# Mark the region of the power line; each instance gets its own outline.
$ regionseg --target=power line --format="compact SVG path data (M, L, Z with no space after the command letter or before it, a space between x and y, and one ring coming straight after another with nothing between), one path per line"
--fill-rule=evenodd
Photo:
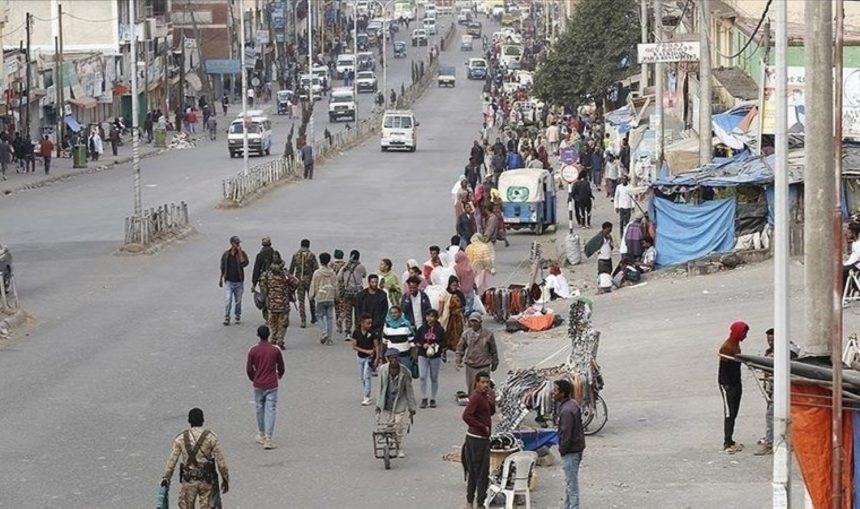
M739 51L734 54L730 56L722 54L718 49L716 50L717 54L724 58L733 59L741 55L749 46L754 40L766 17L770 6L773 0L768 0L763 13L758 22L752 34L744 45Z
M87 22L96 23L111 22L115 22L119 19L117 18L101 19L99 20L83 18L78 16L76 16L70 13L64 12L63 15L80 21Z
M685 4L679 17L678 22L673 28L673 29L667 32L667 35L675 32L681 25L692 0L687 0Z

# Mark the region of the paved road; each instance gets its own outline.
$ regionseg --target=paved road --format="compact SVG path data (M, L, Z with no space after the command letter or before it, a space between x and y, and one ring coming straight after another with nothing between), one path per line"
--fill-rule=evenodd
M172 437L184 428L187 409L198 405L206 411L207 423L221 436L233 475L229 506L250 507L264 503L294 507L392 507L413 502L435 507L455 507L462 502L462 471L459 465L442 461L441 455L462 444L463 427L451 395L463 384L450 365L444 369L439 409L420 411L407 445L409 456L387 473L371 453L372 410L360 406L360 388L354 356L343 343L326 348L317 343L318 331L290 328L276 436L279 449L263 452L253 441L255 430L251 389L243 373L244 357L259 319L255 310L248 310L242 326L221 326L222 297L217 285L217 260L231 234L241 235L252 257L260 237L271 234L275 247L289 257L302 237L311 238L315 252L360 249L367 266L374 267L382 256L395 259L399 271L408 257L423 259L429 244L445 244L454 226L449 192L480 125L480 83L460 80L456 89L431 89L415 109L421 127L418 153L381 153L374 138L321 168L315 180L280 189L243 210L218 210L220 179L237 168L220 150L184 150L144 161L145 203L187 200L200 236L150 257L115 257L110 253L121 241L121 217L131 205L130 180L126 171L79 178L0 201L0 214L10 219L4 225L4 241L15 249L21 294L36 319L28 332L0 355L0 479L0 507L142 507L151 504ZM512 249L498 254L502 274L524 258L531 235L513 235ZM442 62L461 66L464 55L456 50L443 53Z

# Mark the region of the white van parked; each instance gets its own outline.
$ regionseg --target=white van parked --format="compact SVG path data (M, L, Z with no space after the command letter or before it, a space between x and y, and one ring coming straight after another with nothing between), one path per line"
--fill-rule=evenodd
M272 132L271 123L268 117L260 110L249 110L246 116L243 111L229 126L227 138L228 150L231 158L243 154L243 142L244 134L243 123L247 125L248 141L248 150L249 154L255 152L259 155L269 155L271 150L272 142Z
M388 110L384 114L381 132L381 150L384 152L391 148L405 148L413 153L417 148L417 128L419 124L411 110Z
M428 35L434 35L437 33L436 24L436 18L423 18L422 25Z

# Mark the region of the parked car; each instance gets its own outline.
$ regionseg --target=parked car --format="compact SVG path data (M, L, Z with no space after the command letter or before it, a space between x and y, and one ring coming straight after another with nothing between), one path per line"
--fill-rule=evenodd
M378 87L377 79L373 71L359 71L356 76L356 85L358 92L375 92Z

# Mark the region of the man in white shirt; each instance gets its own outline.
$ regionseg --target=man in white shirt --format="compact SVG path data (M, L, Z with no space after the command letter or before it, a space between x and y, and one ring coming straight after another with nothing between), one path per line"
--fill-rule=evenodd
M620 231L624 232L625 226L629 223L634 205L633 198L629 195L628 177L625 176L620 179L620 183L615 190L614 201L615 208L620 218Z
M559 127L555 123L551 123L546 129L545 133L549 148L550 155L554 155L558 153L558 144L560 136L560 131Z
M611 274L613 269L612 258L612 251L614 247L613 239L611 234L613 226L611 222L604 222L602 225L602 229L601 233L603 242L598 252L598 275L602 273Z

